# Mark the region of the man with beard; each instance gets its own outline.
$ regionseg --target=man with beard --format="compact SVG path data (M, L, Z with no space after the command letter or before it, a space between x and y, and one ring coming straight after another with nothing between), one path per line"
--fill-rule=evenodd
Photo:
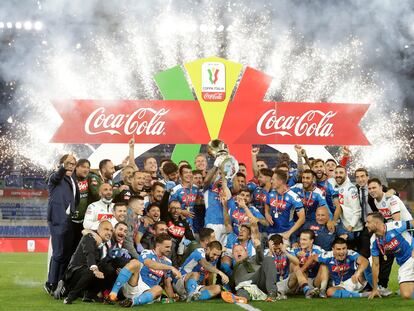
M199 237L198 241L192 241L186 248L182 258L182 262L184 262L193 251L198 248L203 248L205 249L209 243L216 240L215 234L213 229L209 228L202 228L199 233Z
M201 173L203 178L206 176L207 172L207 159L205 155L200 153L195 157L194 164L197 171L198 169Z
M339 219L339 212L335 213L339 206L338 193L334 188L334 184L329 181L327 175L325 174L325 170L324 161L320 159L314 159L312 169L316 176L316 186L321 189L331 213L334 215L334 219L335 221ZM334 222L329 225L331 230L333 230Z
M71 215L71 219L73 235L73 240L72 255L77 247L82 237L82 234L84 217L88 204L88 194L89 190L88 177L90 170L90 164L89 160L85 159L80 159L77 163L75 169L75 174L73 174L73 180L77 183L79 190L80 195L80 199L79 204L77 204L75 212Z
M235 234L238 235L239 231L239 226L243 224L255 224L259 223L263 226L267 227L268 223L263 216L255 207L250 205L251 199L250 191L246 188L242 188L239 193L236 197L236 202L232 197L227 201L227 205L229 220Z
M364 274L365 269L370 265L366 258L347 248L347 242L341 238L336 238L333 243L332 247L332 251L326 252L308 259L310 265L314 260L322 264L321 268L326 272L322 272L322 281L332 280L332 287L329 287L326 293L327 297L336 298L355 298L368 297L369 293L365 292L361 293L359 292L366 286L367 282L365 279ZM323 288L320 289L323 293Z
M43 288L50 294L54 291L57 285L58 281L62 280L64 272L69 261L72 250L73 235L69 215L75 212L75 208L79 201L79 190L72 176L76 165L76 160L72 154L66 154L59 161L60 165L59 169L50 176L48 183L49 197L48 201L47 218L51 236L52 254L49 267L48 280Z
M170 298L174 298L174 294L171 283L171 273L177 278L182 278L181 274L176 268L172 266L171 262L168 258L171 252L171 248L172 244L170 236L164 234L157 237L155 249L151 250L145 250L141 255L138 260L131 260L120 272L111 291L110 296L111 301L116 301L118 293L121 288L126 299L119 304L123 307L131 307L137 305L147 304L153 301L161 295L163 291L161 284L162 282L167 294Z
M264 168L268 168L268 166L264 160L257 159L257 155L259 154L260 150L260 148L256 147L254 149L253 147L251 152L252 156L252 165L254 177L257 178L258 174L260 169Z
M112 187L109 183L105 183L101 185L99 193L101 198L100 200L89 205L86 211L84 220L83 225L85 229L97 230L99 224L102 220L109 219L113 218L113 209L114 203L112 203Z
M412 236L406 231L413 228L413 222L405 221L395 221L384 224L385 219L381 213L376 212L368 215L366 225L369 231L374 234L375 240L371 247L372 261L372 271L373 289L369 298L380 297L380 293L378 287L379 265L379 255L387 261L389 254L395 256L397 263L400 267L398 271L398 279L401 297L404 299L414 299L414 261L413 257L414 249L413 250Z
M145 208L146 208L152 203L156 203L160 204L165 191L165 185L160 182L156 181L158 182L154 182L151 188L151 190L150 195L145 197L145 202L144 200Z
M99 171L96 173L91 173L89 176L89 192L88 197L89 201L88 202L89 204L98 201L100 198L100 188L103 183L107 183L112 186L113 182L113 174L115 173L115 169L112 161L108 159L105 159L99 162Z
M153 249L155 246L155 241L157 237L158 236L162 234L168 234L168 229L167 225L165 221L157 221L152 225L150 229L146 231L141 240L142 249L141 252L146 249Z
M239 172L243 174L243 175L247 177L248 176L247 172L247 168L245 163L240 162L239 165Z
M358 245L358 241L361 230L362 232L363 226L361 220L361 206L359 200L357 188L352 184L348 178L345 168L341 166L337 166L335 170L335 189L339 195L339 201L340 205L339 210L335 211L334 220L337 215L340 211L340 218L343 225L345 229L349 232L348 237L348 241L353 241L353 245Z
M273 190L269 192L265 208L265 215L266 219L269 223L268 232L270 234L278 233L289 243L291 236L305 223L305 212L303 208L303 205L298 195L289 189L286 184L287 178L287 174L280 170L276 170L272 177L272 186ZM296 222L294 218L295 213L297 217Z
M72 257L65 275L65 287L68 294L64 300L64 304L72 304L84 290L89 290L86 296L87 301L96 300L96 294L101 290L110 285L106 283L105 275L101 272L99 268L101 264L102 250L92 234L86 234L81 240L77 249ZM105 220L99 224L97 232L98 235L103 242L107 242L112 237L113 229L112 225L109 221ZM61 283L58 289L62 289L64 283Z
M376 178L368 179L368 191L374 202L376 210L381 213L384 218L386 223L390 223L396 221L410 221L413 219L411 214L398 196L390 194L394 191L391 188L390 193L385 193L380 180ZM389 257L385 261L383 257L379 257L380 269L379 286L378 288L382 296L392 295L392 291L388 290L388 283L394 260L394 256L391 252L387 257Z
M126 248L125 249L124 242L128 233L128 227L125 222L121 221L116 224L114 228L114 232L111 239L107 241L105 247L107 247L107 252L106 256L102 261L102 268L101 270L104 274L106 279L106 283L112 286L116 280L117 274L117 270L122 268L131 260L131 256Z
M258 180L258 185L251 181L247 184L247 188L253 193L253 205L264 215L265 211L264 208L266 203L266 199L268 194L271 189L271 179L273 175L273 171L267 168L259 169Z
M290 188L293 192L297 193L301 200L305 210L305 215L306 217L305 224L313 221L317 218L315 216L317 208L322 206L327 207L325 199L321 190L315 186L314 182L315 180L315 174L312 170L308 169L303 171L302 176L302 183Z
M222 245L217 241L212 241L204 248L199 248L194 250L181 266L180 271L183 277L179 279L174 279L174 288L181 297L186 297L186 301L190 302L193 300L208 300L220 294L221 290L220 285L203 285L207 273L214 273L220 276L223 283L226 284L229 282L229 278L223 272L216 268L217 263L222 251Z
M172 189L171 194L170 201L177 201L181 204L181 208L179 211L180 215L185 218L192 228L192 219L194 216L194 211L193 209L196 203L196 199L199 194L199 190L196 186L192 184L192 178L193 178L191 166L187 165L180 166L179 172L181 183L176 186Z
M144 171L149 172L150 175L153 180L157 180L159 178L157 177L158 167L157 160L153 157L148 157L144 159Z
M135 243L136 245L141 244L144 248L148 248L145 246L149 244L145 241L149 238L154 235L154 226L160 219L160 205L156 203L151 203L147 209L147 214L141 218L141 224L139 228L138 233L135 238Z
M168 200L165 200L161 203L160 208L161 213L160 218L161 220L166 222L167 226L168 233L172 239L172 254L171 259L174 266L178 265L178 256L183 254L183 250L179 253L179 246L185 236L187 240L191 241L195 240L194 236L189 224L185 218L180 217L181 205L179 201L173 200L168 203Z
M134 172L137 170L134 166L130 165L126 165L126 166L122 168L121 173L121 181L118 182L114 184L114 188L116 188L120 191L128 189L131 186Z

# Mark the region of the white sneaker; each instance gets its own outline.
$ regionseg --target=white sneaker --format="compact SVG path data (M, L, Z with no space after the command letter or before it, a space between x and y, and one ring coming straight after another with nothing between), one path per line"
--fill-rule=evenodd
M383 286L378 286L378 290L381 296L386 297L390 296L394 293L392 291L387 288L381 287Z

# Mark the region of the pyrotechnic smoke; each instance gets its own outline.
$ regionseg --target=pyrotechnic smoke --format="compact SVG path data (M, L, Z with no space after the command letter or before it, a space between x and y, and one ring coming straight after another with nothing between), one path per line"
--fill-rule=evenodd
M396 156L407 160L412 155L413 135L413 106L404 107L404 101L412 90L413 82L409 76L414 66L414 14L412 1L387 1L383 0L361 1L294 1L290 0L266 1L109 1L87 0L43 1L2 1L0 21L13 23L13 29L1 28L2 46L0 57L0 74L6 81L17 80L10 136L3 137L1 149L8 147L9 154L21 154L47 167L62 151L74 150L80 156L88 156L91 149L73 146L51 145L47 143L61 121L49 100L59 98L125 99L161 99L152 77L159 71L202 57L217 55L261 70L275 78L266 99L282 101L324 101L348 103L370 103L371 107L361 125L373 146L350 148L357 155L354 163L372 167L380 167L391 163ZM42 21L43 28L38 31L15 30L15 21L36 20Z

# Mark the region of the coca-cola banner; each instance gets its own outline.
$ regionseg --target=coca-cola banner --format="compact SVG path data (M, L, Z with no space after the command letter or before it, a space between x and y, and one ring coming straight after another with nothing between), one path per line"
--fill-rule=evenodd
M126 143L133 136L142 143L185 144L204 144L213 139L219 138L231 145L270 144L356 145L369 145L358 124L369 106L365 104L278 102L268 102L263 99L271 82L271 77L250 67L245 69L233 98L230 98L242 69L242 65L215 57L192 62L185 65L197 96L198 100L121 100L117 101L77 100L55 101L54 105L62 117L63 122L53 137L51 142L68 143ZM250 156L248 151L244 151L247 160Z
M146 100L130 101L115 101L71 100L54 102L56 108L62 117L63 122L53 137L51 142L70 143L126 143L134 135L140 143L203 143L210 140L200 107L196 101L150 101Z
M367 109L367 105L352 104L318 103L296 103L280 102L278 103L267 103L270 105L257 105L257 110L253 113L240 117L239 122L244 124L243 129L235 139L235 143L243 144L255 142L257 144L307 144L330 145L348 145L352 144L365 145L370 144L358 126L359 121Z

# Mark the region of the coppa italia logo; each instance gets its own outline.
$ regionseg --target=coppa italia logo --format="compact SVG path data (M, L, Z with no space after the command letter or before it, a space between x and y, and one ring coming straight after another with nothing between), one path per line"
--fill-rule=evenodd
M370 105L364 104L281 102L268 102L263 100L271 82L271 77L250 67L246 67L243 73L243 65L216 57L211 57L184 64L184 68L177 66L157 74L154 78L165 100L61 100L52 102L62 117L63 121L50 142L63 143L126 143L133 135L138 143L187 144L175 148L181 148L181 154L190 153L194 156L199 150L199 146L188 147L192 144L204 144L213 139L219 138L225 141L229 146L231 153L241 160L250 162L250 144L302 144L325 145L369 145L358 124ZM188 83L184 70L192 83ZM229 98L236 88L233 98ZM193 92L197 95L194 99Z
M224 100L226 95L225 84L225 67L223 63L217 62L206 62L202 64L202 96L203 100L210 102L220 102Z

